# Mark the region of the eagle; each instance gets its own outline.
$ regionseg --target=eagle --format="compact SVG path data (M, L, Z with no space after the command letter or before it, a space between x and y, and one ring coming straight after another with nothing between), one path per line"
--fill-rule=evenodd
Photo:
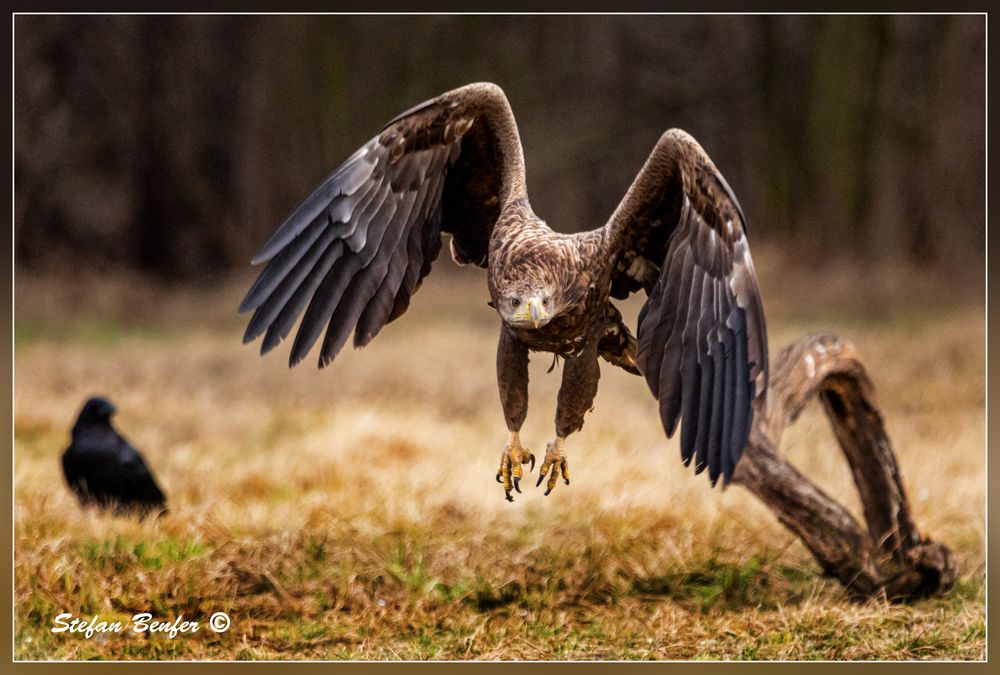
M400 114L338 167L287 217L251 262L266 265L241 302L240 312L253 312L245 331L244 344L263 336L262 355L286 338L303 315L290 350L290 367L303 360L325 330L319 355L319 368L332 362L353 332L354 347L362 347L405 311L443 246L442 233L450 234L450 253L458 265L472 264L486 269L491 306L502 319L496 357L500 400L508 432L496 477L510 502L520 487L524 464L533 472L536 457L521 444L519 433L528 409L529 353L546 351L564 363L555 416L555 438L548 442L536 485L547 479L546 496L561 478L569 485L566 439L581 428L598 390L600 359L644 378L656 400L666 437L672 438L680 423L680 454L685 465L695 462L695 474L707 470L712 486L729 483L749 437L755 407L765 405L768 379L767 343L763 307L746 234L746 218L731 187L696 140L680 129L665 131L610 219L600 229L572 234L556 232L535 214L528 199L522 145L510 105L500 86L477 82L443 93ZM634 335L612 301L641 291L646 294Z
M117 409L107 398L97 396L86 400L72 429L72 442L62 455L64 475L68 485L82 506L87 507L93 505L120 515L136 514L143 518L151 513L160 514L166 512L166 497L154 478L141 453L115 430L110 421Z

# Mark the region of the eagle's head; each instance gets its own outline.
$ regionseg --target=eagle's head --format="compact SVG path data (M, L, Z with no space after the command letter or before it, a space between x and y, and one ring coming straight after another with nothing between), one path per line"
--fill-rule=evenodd
M540 329L565 313L573 311L581 299L578 287L589 279L588 273L578 274L580 267L576 246L566 245L567 236L554 234L543 222L529 214L521 225L522 230L491 249L489 263L489 289L493 306L506 324L517 329Z
M531 289L520 292L515 292L507 294L494 303L503 320L510 325L521 328L539 328L547 324L553 316L550 310L551 302L551 293L544 289Z
M500 280L492 290L492 300L491 304L500 315L504 322L513 327L525 329L538 329L548 324L566 308L560 286L555 279L551 279L536 268L533 274L523 274L513 275L514 279Z

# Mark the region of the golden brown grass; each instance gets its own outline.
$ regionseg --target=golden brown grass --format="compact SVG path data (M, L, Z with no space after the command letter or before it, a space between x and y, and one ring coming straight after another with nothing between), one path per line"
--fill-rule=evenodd
M695 659L983 659L985 650L984 535L984 329L981 297L956 303L949 295L893 291L892 279L838 286L844 275L797 279L786 287L765 287L774 350L807 331L831 330L855 341L870 366L921 531L954 547L963 573L953 591L912 605L851 604L836 583L821 578L807 551L745 490L715 491L679 463L676 443L664 440L653 402L641 380L605 366L595 410L568 446L574 481L546 498L532 486L511 505L493 479L504 435L493 366L497 325L478 271L433 275L406 315L363 351L345 351L332 367L318 372L310 362L289 372L286 346L264 359L240 343L242 320L233 313L247 280L201 288L161 288L141 279L55 281L18 275L15 368L15 654L18 659L148 658L265 659L342 658L371 659ZM119 404L118 427L146 454L170 497L171 514L157 521L137 522L82 512L62 484L58 459L79 404L90 393L105 393ZM858 512L845 462L815 405L786 433L784 449L808 474ZM62 611L114 620L142 611L203 622L195 636L174 638L113 635L91 640L49 632L53 618ZM521 437L537 452L549 438L559 371L546 375L550 361L539 354L532 364L531 411ZM219 609L232 614L233 628L220 636L203 628L208 616ZM786 278L760 263L762 280Z

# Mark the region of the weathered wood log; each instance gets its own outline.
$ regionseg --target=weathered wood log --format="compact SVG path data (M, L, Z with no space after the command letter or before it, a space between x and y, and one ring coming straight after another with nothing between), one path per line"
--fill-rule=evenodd
M897 602L928 595L952 585L957 575L957 564L949 547L920 536L911 514L896 458L875 399L874 387L853 345L832 335L820 334L803 337L783 350L772 364L767 410L757 410L750 441L732 479L764 501L783 524L803 541L827 574L838 578L855 600L881 596ZM805 405L816 395L820 398L851 469L861 500L868 529L863 529L849 511L802 474L779 453L782 430L795 420Z

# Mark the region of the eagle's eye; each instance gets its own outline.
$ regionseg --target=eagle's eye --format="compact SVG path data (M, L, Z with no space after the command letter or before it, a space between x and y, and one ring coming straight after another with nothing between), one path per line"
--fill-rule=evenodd
M510 298L510 303L513 308L518 308L520 304L520 300L517 298Z
M544 298L542 301L543 306L547 307L549 305L549 301L548 298Z

